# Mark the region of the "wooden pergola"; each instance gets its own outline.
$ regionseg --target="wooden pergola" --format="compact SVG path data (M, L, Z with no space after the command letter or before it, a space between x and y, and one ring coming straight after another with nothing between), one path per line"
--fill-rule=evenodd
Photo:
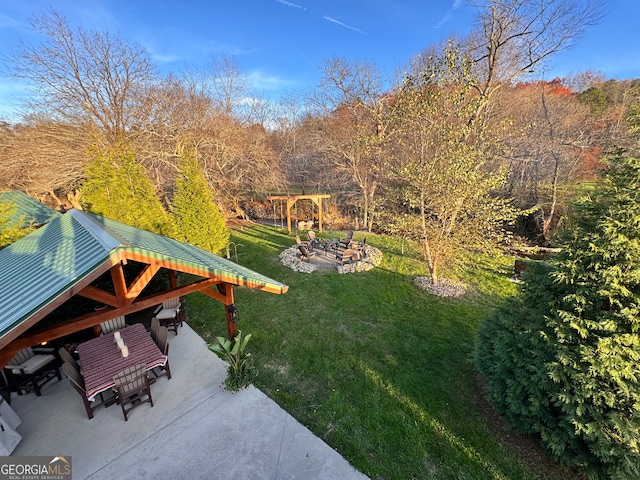
M0 274L0 313L0 369L21 349L59 338L89 328L116 317L140 311L159 304L164 301L198 291L223 304L227 323L227 334L230 339L237 334L233 287L240 286L281 294L288 290L288 286L194 246L86 213L72 210L0 252L0 262L5 268ZM79 296L93 301L104 308L81 312L76 317L38 329L38 322L75 296ZM158 292L146 293L145 289L155 276L168 275L168 288ZM178 286L177 273L189 274L182 284Z
M308 199L318 206L318 228L321 233L323 231L322 224L322 216L323 212L322 205L322 199L326 199L330 198L330 194L311 194L309 195L276 195L267 197L268 200L272 201L277 200L282 201L286 201L287 209L287 228L289 236L292 232L291 223L291 209L298 200Z

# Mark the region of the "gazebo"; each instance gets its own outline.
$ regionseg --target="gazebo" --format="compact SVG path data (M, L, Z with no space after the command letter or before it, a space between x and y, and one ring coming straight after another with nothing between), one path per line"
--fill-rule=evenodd
M289 286L194 246L79 210L70 210L64 214L54 215L47 224L0 251L0 368L4 367L17 351L27 347L46 342L92 327L113 318L147 309L170 299L198 291L224 304L229 339L237 332L233 287L242 286L282 295ZM54 324L39 326L39 322L75 296L79 296L100 307L77 313L75 317ZM168 288L150 293L145 290L153 278L166 274ZM183 273L180 284L177 278L177 273Z
M286 201L287 209L287 227L288 233L290 236L292 232L291 223L291 209L298 200L309 199L318 206L318 227L320 232L322 232L322 216L323 212L322 203L322 199L330 198L330 194L310 194L308 195L278 195L268 196L267 199L271 201L277 200L282 201Z
M8 220L10 224L22 227L34 226L39 227L60 216L61 213L43 204L34 198L19 190L12 191L0 191L0 202L6 202L10 204L15 208Z

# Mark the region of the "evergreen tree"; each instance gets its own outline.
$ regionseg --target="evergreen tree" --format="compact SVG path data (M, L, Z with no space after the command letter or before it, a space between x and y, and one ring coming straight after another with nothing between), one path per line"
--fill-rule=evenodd
M164 235L171 236L173 230L170 218L158 198L153 184L149 178L143 165L137 162L132 151L125 144L119 144L114 147L102 150L95 148L91 151L93 159L86 169L86 180L82 188L83 202L88 210L99 215L139 228Z
M539 267L528 278L521 295L481 326L476 353L478 368L487 377L489 397L510 422L521 431L539 434L543 442L564 464L582 466L594 478L640 479L640 159L618 156L610 161L605 180L575 206L575 214L570 220L562 254L547 267Z
M35 227L31 226L22 226L27 215L23 215L17 222L13 217L16 211L16 206L13 202L5 200L0 200L0 250L22 238L34 230Z
M228 246L230 234L225 224L225 220L219 208L213 200L213 196L198 160L197 153L194 149L184 148L181 155L179 166L179 174L176 180L176 188L173 200L173 216L176 229L176 239L190 243L213 253L219 254Z

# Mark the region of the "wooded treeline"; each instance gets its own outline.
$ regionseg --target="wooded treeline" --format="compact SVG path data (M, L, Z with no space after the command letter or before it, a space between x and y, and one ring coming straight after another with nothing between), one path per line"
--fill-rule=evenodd
M51 204L66 202L80 208L91 149L125 144L145 169L166 209L171 211L181 149L193 147L215 199L229 218L257 211L266 192L329 192L342 214L358 218L360 226L420 239L433 277L437 280L437 265L461 242L493 240L507 224L516 220L515 232L544 245L551 242L569 199L581 181L593 180L604 154L614 148L636 149L628 133L630 113L639 106L640 80L607 80L599 72L579 72L566 79L539 80L553 55L565 49L602 16L602 4L569 0L476 0L477 24L469 35L426 48L401 74L381 71L372 61L331 58L324 63L320 82L313 91L291 92L274 102L258 93L236 58L224 55L212 58L208 69L159 76L146 50L109 32L70 28L63 15L53 12L33 17L33 27L44 39L38 45L19 45L9 62L9 74L34 86L20 123L0 123L0 188L22 190Z

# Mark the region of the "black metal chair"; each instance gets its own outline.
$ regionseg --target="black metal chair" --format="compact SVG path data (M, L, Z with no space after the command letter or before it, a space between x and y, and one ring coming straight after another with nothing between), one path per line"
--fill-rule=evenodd
M128 421L128 414L132 409L137 407L144 403L149 403L153 408L153 400L151 394L151 390L146 365L144 364L139 364L127 368L112 377L113 379L117 393L117 400L121 407L125 420Z

